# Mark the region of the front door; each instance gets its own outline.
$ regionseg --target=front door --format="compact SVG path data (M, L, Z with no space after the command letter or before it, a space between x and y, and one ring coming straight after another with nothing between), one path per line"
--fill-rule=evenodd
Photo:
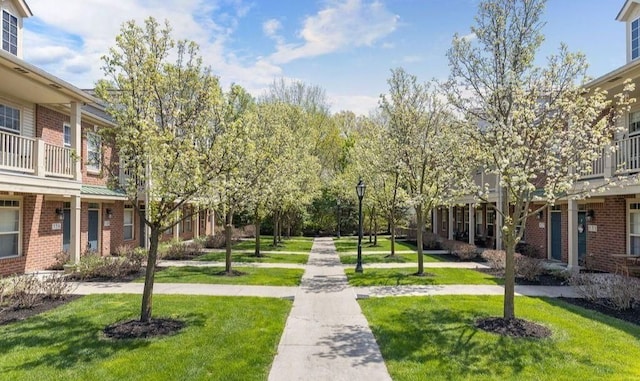
M587 231L586 212L582 211L578 213L578 258L581 264L586 256L587 246Z
M551 230L550 228L551 235L551 258L557 260L562 260L562 236L561 215L561 211L551 211Z
M70 209L66 208L64 209L63 210L63 219L62 223L63 227L63 237L62 250L65 252L69 252L70 246L70 241L71 237L70 230Z
M88 237L87 250L92 251L98 251L99 223L99 210L93 209L88 210Z

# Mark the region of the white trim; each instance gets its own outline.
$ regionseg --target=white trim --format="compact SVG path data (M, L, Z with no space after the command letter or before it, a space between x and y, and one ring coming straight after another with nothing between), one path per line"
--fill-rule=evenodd
M5 7L1 9L0 15L1 19L0 20L0 49L4 51L17 57L21 57L20 52L20 43L21 37L20 39L21 21L22 17L17 16ZM2 45L4 44L4 12L5 12L16 19L16 52L14 53L8 50L5 50Z
M133 206L129 204L125 204L123 207L123 230L122 228L123 234L123 241L134 241L136 237L135 230L135 208L133 208ZM132 213L131 214L131 238L126 238L125 235L125 227L130 225L126 224L125 223L125 214L128 212Z
M626 230L625 234L626 244L626 253L622 253L631 255L631 212L630 205L636 203L640 203L640 198L632 198L626 200L626 208L625 212L626 216ZM640 209L637 209L636 213L640 213ZM640 236L640 235L633 235L636 236Z
M62 143L63 147L70 148L71 146L72 134L71 127L70 123L66 122L63 123L62 134L62 138L63 136ZM69 142L68 144L65 140L66 136L65 135L65 128L68 128L69 130Z
M0 257L0 261L13 258L18 258L22 256L23 252L23 217L23 205L24 207L23 197L19 196L5 195L0 195L0 200L5 200L18 201L18 219L19 217L18 226L18 248L17 246L18 251L16 255L8 256L4 257ZM2 205L0 208L4 208Z

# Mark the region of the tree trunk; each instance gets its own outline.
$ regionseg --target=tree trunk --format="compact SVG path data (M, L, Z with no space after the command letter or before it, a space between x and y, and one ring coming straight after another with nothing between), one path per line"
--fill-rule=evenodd
M142 299L140 321L145 323L151 321L153 303L152 302L154 281L158 247L160 232L157 227L152 227L150 234L150 245L146 269L144 287Z
M377 246L378 244L378 233L377 235L378 229L378 222L377 218L374 218L374 246Z
M274 248L276 247L278 242L277 235L279 220L278 211L275 211L273 215L273 236L272 245Z
M506 319L511 319L515 318L515 248L516 242L514 238L515 234L515 228L514 223L510 220L510 226L507 226L506 232L502 227L497 227L496 234L502 234L502 238L503 244L506 250L505 272L504 305L503 317ZM506 188L502 188L502 211L503 215L509 215L509 208L510 204L509 199L509 192L507 192ZM504 224L507 219L503 217L502 220Z
M277 240L278 244L282 243L282 215L279 213L278 223L277 228L278 226L277 233Z
M373 243L373 213L371 213L371 215L369 217L369 242L370 244Z
M258 213L257 208L254 215L255 238L255 247L254 256L256 257L260 257L262 256L260 250L260 236L261 220Z
M391 240L391 256L395 256L395 221L392 214L392 216L389 220L389 228Z
M231 260L232 233L233 227L233 214L231 208L229 208L226 218L225 231L226 250L225 255L225 272L230 275L232 271Z
M422 205L417 205L415 209L416 209L417 219L417 229L416 234L417 240L418 262L418 270L416 275L424 275L424 268L423 245L423 238L424 218L422 210Z

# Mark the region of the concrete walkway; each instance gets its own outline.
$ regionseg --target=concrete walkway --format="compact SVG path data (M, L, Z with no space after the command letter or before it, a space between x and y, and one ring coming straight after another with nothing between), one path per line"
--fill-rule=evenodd
M305 274L302 280L302 286L296 294L291 312L288 318L269 377L270 381L315 380L365 380L370 381L391 380L374 337L356 300L353 289L348 286L346 278L331 238L318 238L314 242Z
M299 287L269 286L227 285L221 284L196 284L174 283L155 283L153 293L159 294L198 295L225 296L249 296L270 297L293 298ZM125 283L103 282L73 282L71 294L81 295L98 294L142 294L144 285L143 283Z
M222 262L185 260L161 260L157 262L159 267L224 267L226 263ZM307 266L303 264L285 263L244 262L232 262L232 267L276 268L301 269L306 269ZM424 268L450 268L473 269L490 268L486 264L471 262L424 262ZM417 268L417 263L364 263L365 270L368 268ZM345 268L351 268L355 266L351 264L339 264Z

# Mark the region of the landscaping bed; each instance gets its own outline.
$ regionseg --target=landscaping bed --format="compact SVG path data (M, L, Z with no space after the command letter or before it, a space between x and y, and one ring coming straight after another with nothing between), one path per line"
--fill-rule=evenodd
M530 280L520 277L515 277L515 284L518 285L551 286L568 286L567 278L559 277L551 273L542 273L534 280ZM476 271L502 279L504 279L504 271L488 268L478 268L474 270Z
M601 313L605 315L619 319L640 326L640 305L636 304L633 308L625 310L618 310L607 306L608 303L606 299L599 300L598 302L594 302L581 298L572 298L560 297L559 299L568 303L587 309Z
M22 321L28 318L53 309L83 297L79 295L69 295L60 299L52 299L42 296L38 302L32 308L22 308L18 309L14 308L5 308L0 310L0 326L3 325Z

